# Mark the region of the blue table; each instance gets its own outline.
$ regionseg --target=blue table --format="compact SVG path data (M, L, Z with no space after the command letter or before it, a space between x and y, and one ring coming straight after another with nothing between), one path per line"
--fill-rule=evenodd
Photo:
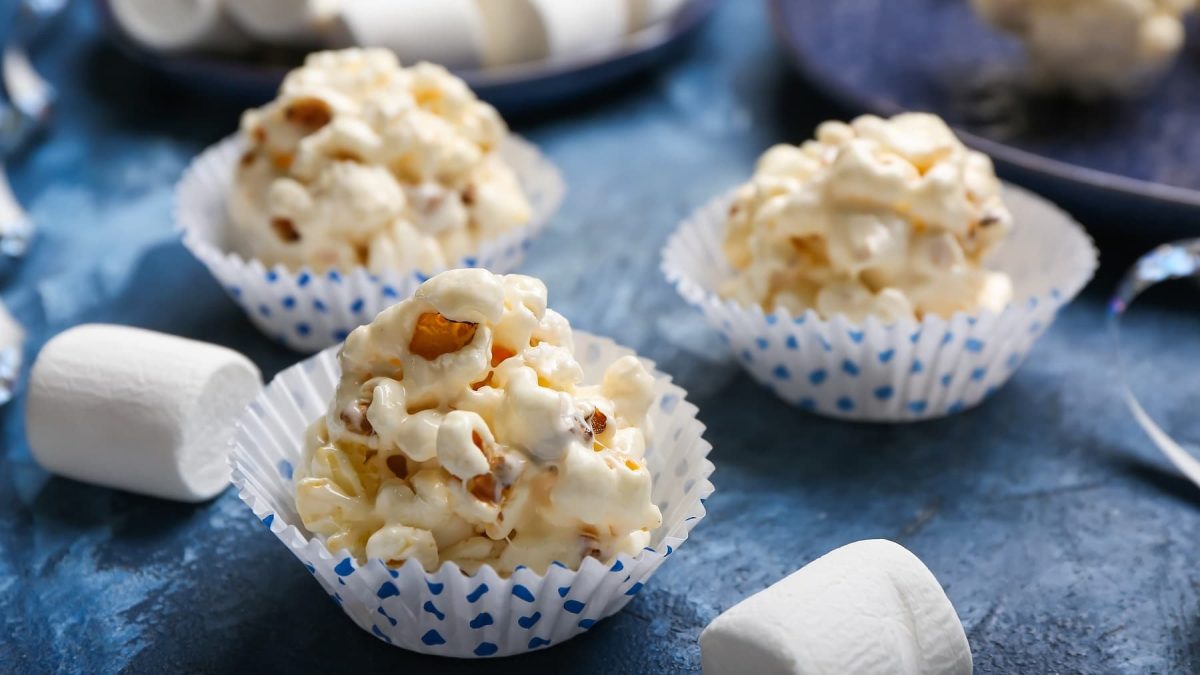
M824 117L845 115L791 75L774 46L759 2L725 2L686 60L587 101L512 123L560 164L571 189L560 216L532 249L524 271L546 279L553 304L580 328L614 337L655 360L689 390L708 428L716 470L708 517L626 610L573 641L537 654L488 664L440 660L395 650L356 628L230 491L202 506L179 505L49 477L33 464L24 441L22 400L3 410L4 456L0 463L0 672L426 671L451 672L666 672L699 670L698 632L719 612L832 548L866 537L894 538L918 554L943 582L966 626L979 672L1180 672L1200 670L1199 491L1169 471L1130 420L1121 403L1103 316L1104 298L1124 264L1149 242L1130 242L1085 205L1073 205L1105 249L1101 278L1063 314L1013 380L980 408L949 419L906 426L851 425L814 417L790 408L744 375L697 315L676 297L657 272L659 250L676 221L717 192L747 177L758 154L774 141L800 141ZM253 357L268 377L300 358L259 335L171 232L171 189L190 156L235 128L241 106L176 90L125 59L100 37L90 4L78 4L38 62L63 92L59 115L45 141L10 166L16 190L44 228L42 240L24 265L3 283L3 297L30 329L29 360L49 335L86 320L127 323L228 345ZM1171 297L1139 308L1129 347L1156 358L1140 369L1156 406L1174 406L1177 423L1195 416L1200 345L1178 337L1200 331L1200 314Z

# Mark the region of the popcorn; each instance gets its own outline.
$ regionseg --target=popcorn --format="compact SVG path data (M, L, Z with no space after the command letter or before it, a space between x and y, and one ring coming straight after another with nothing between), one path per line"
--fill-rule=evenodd
M888 120L863 115L850 124L826 122L817 129L816 138L799 146L777 145L762 155L753 179L738 190L729 211L724 251L735 273L720 289L721 295L745 304L758 304L768 311L780 308L797 315L811 309L828 318L840 313L859 322L872 315L887 323L934 314L945 315L982 308L1000 312L1012 297L1011 281L1003 274L982 269L982 260L1012 228L1012 219L1001 198L1000 187L989 158L966 148L940 118L912 112Z
M388 309L349 336L339 357L343 374L327 413L308 430L304 455L295 472L296 505L306 528L323 537L330 550L349 549L357 558L378 558L393 566L415 558L429 571L449 560L470 573L486 564L507 575L521 564L542 573L555 560L574 569L588 555L607 561L622 552L637 554L663 520L651 497L651 477L643 462L650 407L655 398L652 377L635 357L623 357L610 365L599 384L583 385L583 370L574 357L569 324L546 305L546 287L537 279L517 275L499 276L477 268L443 272L423 284L413 297Z
M403 69L389 50L351 49L311 54L303 66L287 75L274 102L245 113L240 128L249 148L239 163L228 209L234 228L234 248L247 257L297 270L307 266L318 272L364 266L376 273L388 270L434 271L450 266L488 240L529 222L532 210L513 172L496 152L508 131L494 108L478 100L465 84L442 67L425 62Z
M1049 83L1066 86L1083 95L1121 93L1134 89L1147 78L1166 69L1180 52L1185 36L1182 17L1196 8L1196 0L972 0L975 10L992 25L1020 37L1024 41L1038 76Z

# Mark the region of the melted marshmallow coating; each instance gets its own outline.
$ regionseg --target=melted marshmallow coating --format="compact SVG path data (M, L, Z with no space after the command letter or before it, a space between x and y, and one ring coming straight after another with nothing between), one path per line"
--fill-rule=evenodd
M840 313L857 322L874 315L886 323L933 314L944 316L982 308L999 312L1012 298L1012 285L1007 275L983 269L982 259L1012 228L1011 216L1001 199L1001 187L988 157L967 149L939 117L911 112L888 120L863 115L851 123L827 122L818 127L816 139L798 146L776 145L761 156L752 180L738 189L729 212L724 250L734 273L720 288L721 295L745 305L759 304L770 312L780 307L797 316L810 308L828 319Z
M1169 66L1181 49L1185 38L1183 16L1195 8L1196 0L972 0L975 9L989 24L1015 35L1024 42L1037 76L1049 84L1061 85L1085 95L1099 95L1129 91Z
M514 173L496 151L509 132L494 108L476 98L464 82L436 64L422 63L403 69L389 50L349 49L309 54L303 66L287 74L275 100L242 116L241 133L248 149L239 162L228 207L233 227L233 248L245 256L297 270L306 266L318 272L365 266L371 271L444 269L477 250L479 244L529 222L531 209Z
M609 365L600 383L583 385L583 371L572 352L571 330L565 318L546 307L547 291L540 279L518 275L499 276L477 268L443 272L423 284L413 297L388 309L349 336L339 357L343 374L326 415L312 423L295 477L297 508L307 529L323 537L331 552L347 548L359 559L378 558L397 566L412 557L430 571L450 560L471 573L486 563L505 575L522 565L542 573L555 561L575 569L588 555L607 561L622 552L637 554L663 520L651 497L651 476L643 461L649 426L647 412L655 398L652 377L634 356L623 357Z

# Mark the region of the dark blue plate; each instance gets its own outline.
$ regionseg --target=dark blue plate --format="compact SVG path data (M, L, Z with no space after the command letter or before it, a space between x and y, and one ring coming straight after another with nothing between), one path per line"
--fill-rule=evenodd
M623 45L611 53L597 56L520 64L485 70L466 70L457 72L479 95L506 114L516 114L565 101L619 80L676 55L712 12L718 0L691 0L678 10L665 26L652 27L631 35ZM142 47L126 37L115 22L105 0L96 0L109 31L120 47L134 59L191 88L243 100L248 104L266 101L273 97L284 74L300 62L304 53L291 50L262 49L247 60L205 55L164 56Z
M803 74L840 102L853 109L887 115L907 109L937 112L955 126L966 142L993 157L1002 175L1079 209L1099 209L1131 219L1131 226L1152 230L1164 225L1200 227L1200 51L1194 34L1181 58L1164 79L1139 98L1083 103L1036 93L1028 85L1022 48L1013 39L993 31L975 16L967 0L770 0L774 28Z

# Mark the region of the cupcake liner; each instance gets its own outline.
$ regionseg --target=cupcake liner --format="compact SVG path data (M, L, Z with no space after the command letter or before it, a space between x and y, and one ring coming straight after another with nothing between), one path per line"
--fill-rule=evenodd
M345 550L333 554L304 528L295 508L291 471L301 455L305 428L324 412L338 381L337 348L330 348L280 373L243 414L238 423L230 461L239 496L320 582L321 586L357 625L389 644L424 653L458 657L506 656L548 647L585 632L598 621L620 610L642 587L652 573L686 540L690 531L705 515L703 502L714 490L708 478L714 468L707 456L712 446L701 438L705 427L696 419L697 408L684 399L687 393L643 359L654 376L658 398L650 413L653 428L645 459L653 478L652 497L663 513L663 525L653 533L651 545L634 556L623 554L607 564L588 557L577 571L553 564L544 576L523 568L504 579L489 565L469 576L452 562L429 574L413 559L393 570L375 558L362 565ZM608 363L633 352L606 339L575 331L575 347L588 382L599 382Z
M914 421L945 416L975 406L1007 381L1023 361L1037 338L1050 326L1060 308L1072 299L1092 277L1097 264L1097 251L1085 231L1064 212L1040 197L1007 184L1004 194L1016 224L1012 233L988 259L989 267L1009 274L1014 284L1014 300L999 314L987 310L885 324L872 316L860 325L841 315L826 320L811 310L795 317L781 309L769 314L757 306L746 307L720 297L715 290L733 273L722 250L727 212L733 198L732 191L705 205L680 225L663 250L662 271L683 298L701 311L749 373L788 402L806 410L837 418L867 421Z
M309 353L342 341L351 330L373 319L378 312L410 294L428 276L414 270L396 270L376 275L361 267L318 274L306 268L294 272L279 264L272 267L229 251L229 223L226 200L245 143L236 134L205 150L191 163L176 188L176 227L181 231L184 245L204 264L262 332L296 350ZM511 134L500 148L501 155L513 169L530 202L533 214L528 224L482 243L475 253L458 261L457 267L482 267L501 274L512 270L521 263L530 244L561 203L566 188L558 171L533 145Z

